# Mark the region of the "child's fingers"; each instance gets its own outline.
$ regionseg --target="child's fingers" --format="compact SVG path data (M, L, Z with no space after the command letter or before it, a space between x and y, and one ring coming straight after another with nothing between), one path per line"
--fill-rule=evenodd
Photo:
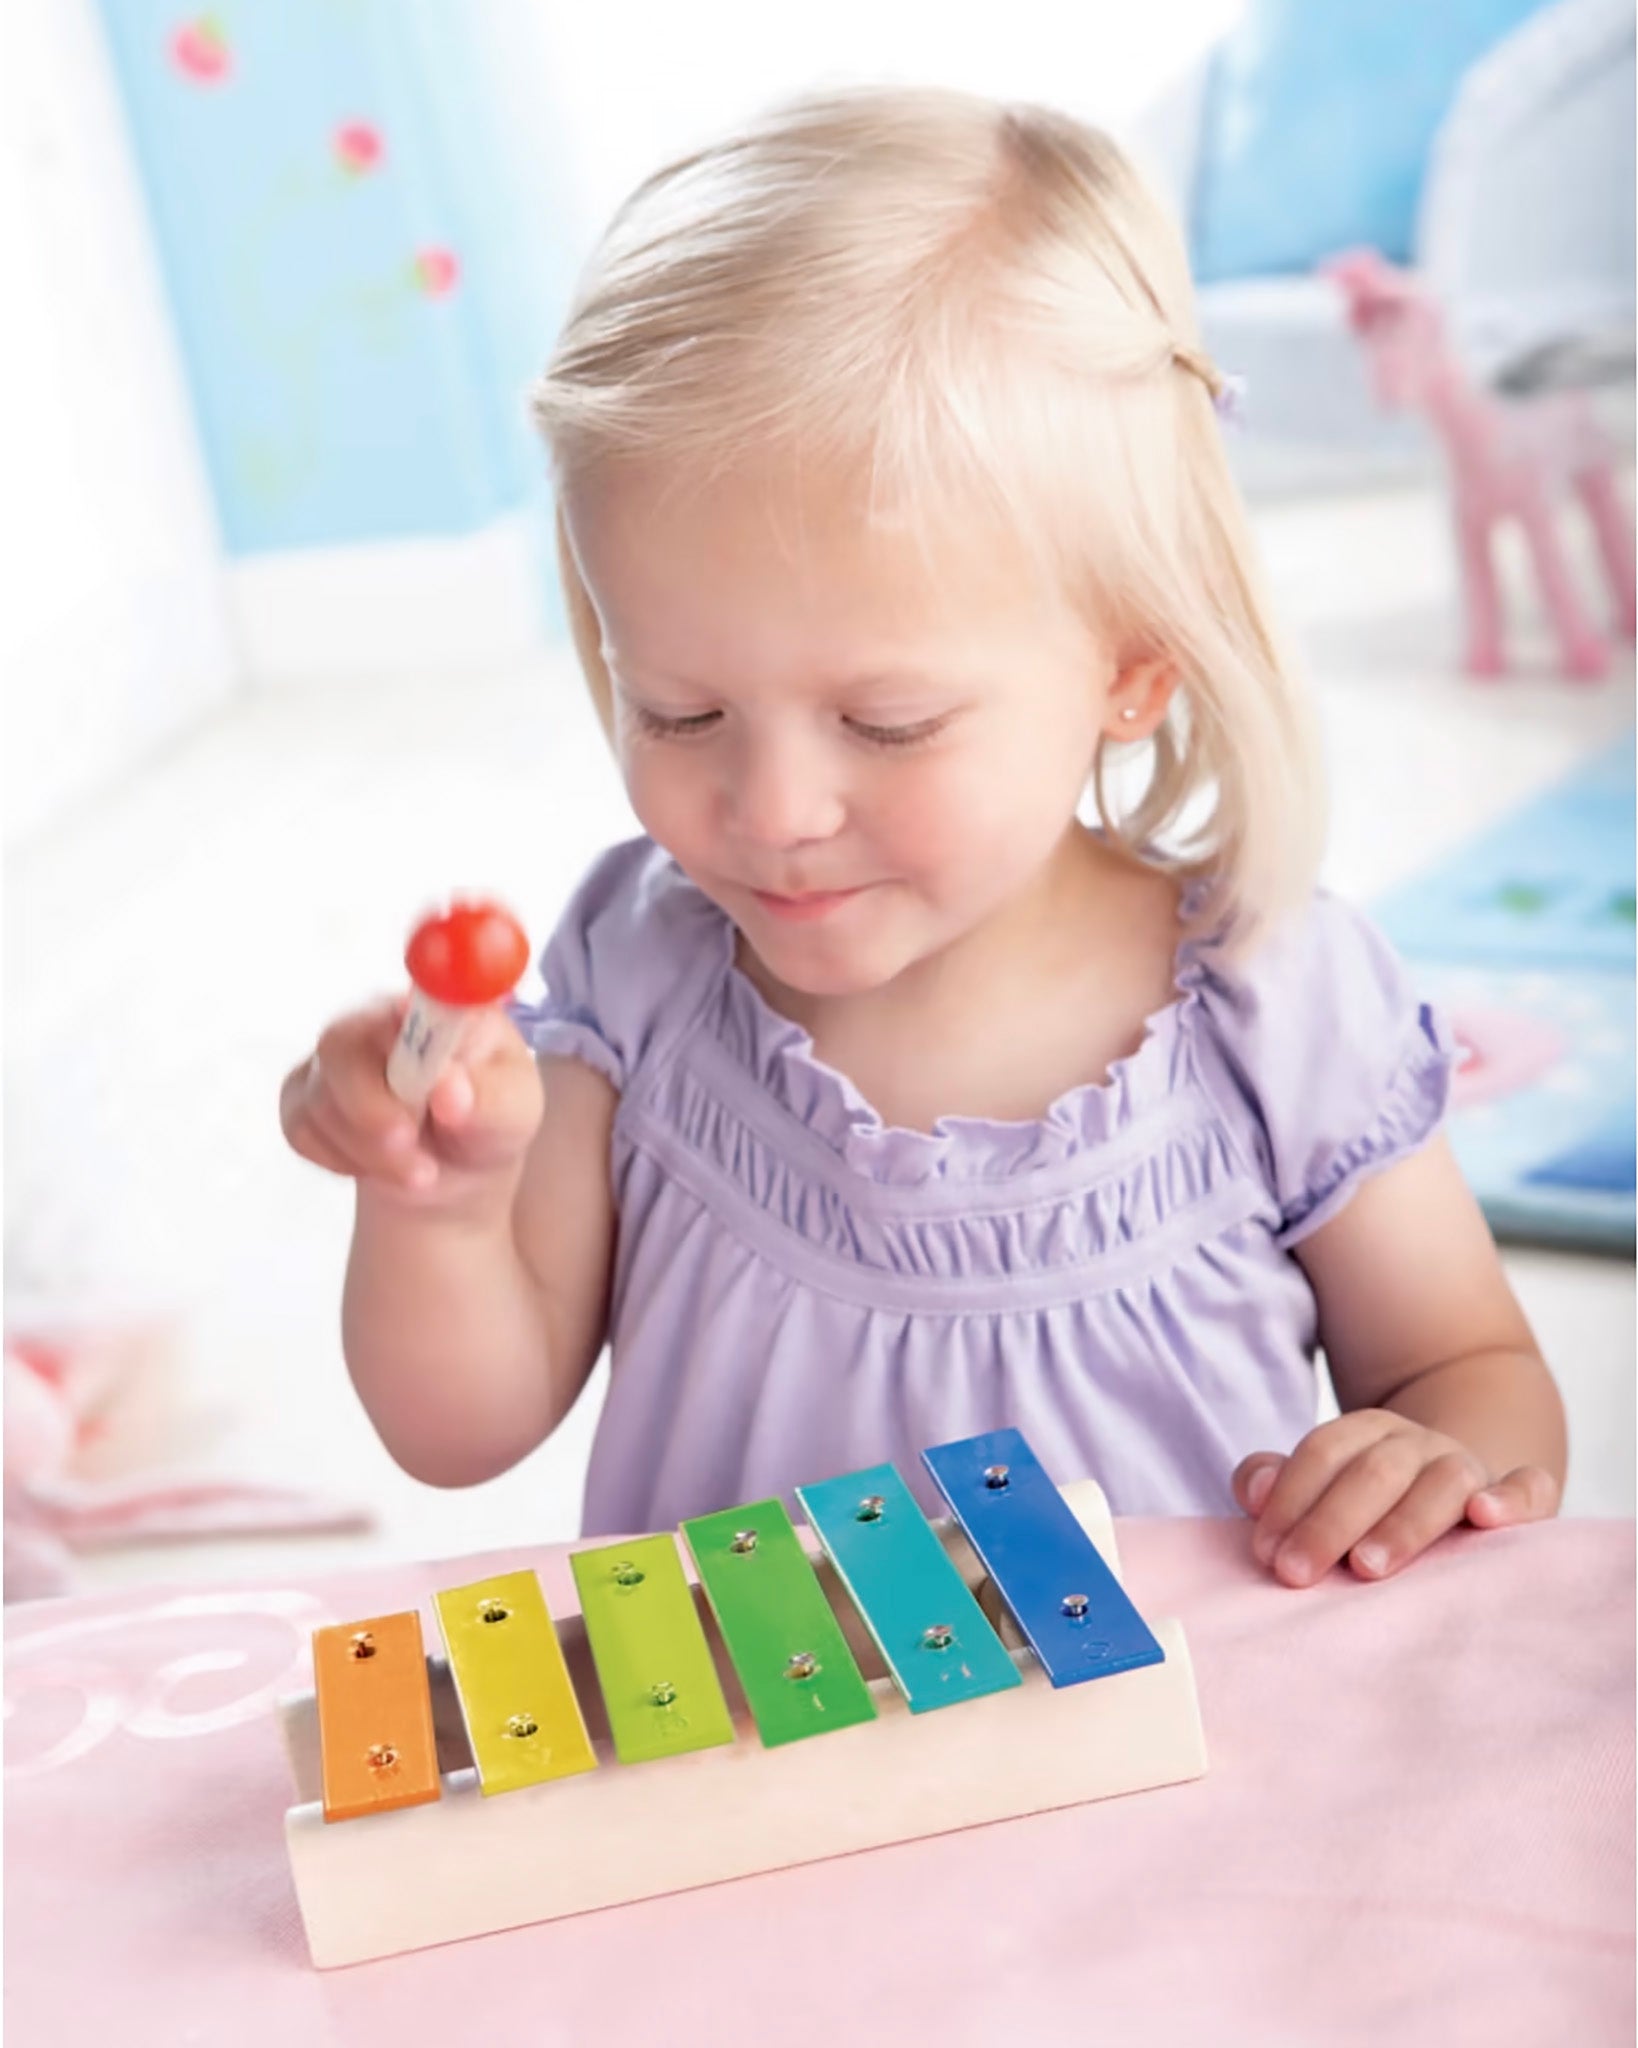
M339 1018L324 1031L312 1056L285 1078L280 1097L281 1123L294 1150L327 1170L421 1193L440 1181L439 1162L475 1170L511 1163L522 1154L539 1123L544 1105L534 1057L500 1006L476 1013L467 1025L460 1056L440 1077L428 1099L426 1118L402 1102L386 1084L386 1066L410 1000L402 994Z
M408 996L400 994L378 998L373 1002L334 1021L320 1036L319 1050L324 1050L326 1042L351 1048L356 1044L365 1056L385 1062L399 1033L409 1004Z
M538 1129L544 1106L542 1084L531 1058L518 1063L507 1059L468 1069L463 1060L442 1077L429 1100L431 1138L437 1155L465 1167L480 1168L507 1163L521 1156Z
M1268 1499L1279 1471L1286 1461L1284 1455L1270 1452L1255 1453L1241 1461L1231 1477L1231 1488L1235 1501L1245 1515L1254 1521L1260 1515Z
M1494 1528L1550 1518L1559 1508L1560 1488L1550 1473L1538 1466L1526 1465L1516 1468L1472 1495L1466 1505L1466 1519L1477 1527Z
M505 1009L499 1004L480 1008L469 1018L463 1030L460 1049L462 1061L470 1066L482 1066L497 1058L513 1061L526 1060L533 1065L533 1056Z
M497 1006L475 1011L464 1023L457 1053L428 1092L426 1108L437 1125L452 1132L464 1126L478 1114L481 1085L485 1114L504 1113L511 1092L503 1080L499 1087L490 1086L487 1076L494 1069L506 1070L533 1061L515 1027Z
M520 1152L538 1126L543 1108L543 1091L535 1059L506 1015L497 1007L476 1014L465 1027L458 1057L444 1071L428 1095L427 1108L442 1151L454 1157L478 1160Z
M301 1157L325 1170L338 1175L351 1176L355 1169L345 1154L321 1132L311 1115L286 1125L287 1136L292 1147Z
M1284 1583L1291 1585L1311 1584L1338 1562L1411 1488L1424 1461L1423 1445L1411 1434L1386 1433L1360 1450L1281 1536L1269 1536L1267 1510L1254 1537L1254 1549Z
M1283 1462L1258 1516L1252 1551L1260 1563L1268 1564L1289 1533L1317 1504L1340 1473L1361 1453L1389 1431L1372 1420L1373 1411L1357 1411L1314 1428Z
M315 1101L321 1101L332 1111L335 1119L354 1133L362 1150L386 1164L395 1151L401 1157L413 1148L419 1120L386 1084L385 1067L396 1033L390 1004L339 1021L321 1035L312 1062Z
M298 1153L330 1171L411 1183L417 1154L417 1120L384 1084L385 1061L397 1031L391 1000L340 1018L324 1031L313 1054L287 1075L281 1089L280 1116L287 1139Z
M1475 1462L1467 1452L1452 1449L1424 1466L1401 1499L1350 1547L1349 1562L1359 1576L1369 1579L1383 1578L1402 1568L1461 1521L1475 1478Z
M539 1125L544 1102L538 1080L532 1074L481 1072L466 1083L472 1092L471 1107L451 1121L442 1120L432 1102L433 1115L429 1130L433 1150L440 1159L475 1170L508 1163L522 1156ZM461 1076L450 1079L451 1093L461 1086Z
M343 1162L332 1170L413 1190L424 1189L436 1180L436 1164L427 1150L416 1143L412 1125L406 1143L397 1127L384 1139L361 1133L357 1125L348 1120L327 1097L320 1095L309 1109L308 1126L315 1140Z
M426 1104L427 1111L437 1126L454 1131L467 1122L476 1103L476 1092L470 1072L464 1063L455 1060L444 1070L428 1093Z

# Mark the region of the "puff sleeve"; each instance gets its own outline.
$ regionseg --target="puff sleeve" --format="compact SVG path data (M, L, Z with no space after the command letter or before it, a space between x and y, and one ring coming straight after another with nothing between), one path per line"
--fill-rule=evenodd
M666 855L644 837L612 847L597 860L569 900L540 957L543 994L536 1000L513 1000L510 1015L535 1052L582 1059L621 1090L668 1026L690 1010L723 948L719 918Z
M1277 1210L1277 1242L1292 1247L1343 1207L1362 1180L1416 1151L1434 1134L1444 1117L1459 1049L1443 1021L1418 995L1407 967L1369 918L1323 890L1243 963L1227 965L1208 950L1202 958L1203 1076L1258 1166Z

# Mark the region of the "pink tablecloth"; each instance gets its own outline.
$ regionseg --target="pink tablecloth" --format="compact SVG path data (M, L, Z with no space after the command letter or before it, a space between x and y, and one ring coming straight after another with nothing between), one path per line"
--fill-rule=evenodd
M91 2043L150 2048L483 2041L671 2048L853 2038L884 2043L1303 2044L1630 2044L1634 2035L1634 1525L1583 1521L1452 1539L1397 1583L1281 1590L1251 1567L1243 1524L1133 1521L1120 1529L1129 1585L1143 1610L1183 1620L1197 1667L1212 1768L1200 1783L924 1841L327 1974L309 1969L280 1834L289 1789L270 1699L300 1681L313 1626L411 1604L485 1570L538 1565L557 1611L573 1609L563 1550L229 1591L177 1589L43 1604L7 1613L5 2022L18 2048Z

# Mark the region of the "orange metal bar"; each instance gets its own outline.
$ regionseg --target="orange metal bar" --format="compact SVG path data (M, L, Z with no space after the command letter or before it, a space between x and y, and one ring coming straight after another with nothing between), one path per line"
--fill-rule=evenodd
M318 1629L313 1636L313 1657L321 1749L324 1820L337 1821L437 1800L441 1795L430 1694L419 1613L412 1611Z

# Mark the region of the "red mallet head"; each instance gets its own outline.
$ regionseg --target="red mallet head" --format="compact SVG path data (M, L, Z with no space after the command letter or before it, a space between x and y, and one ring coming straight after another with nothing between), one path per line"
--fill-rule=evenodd
M468 903L457 899L447 911L427 918L415 929L405 954L405 965L414 984L433 1000L456 1007L480 1007L500 1000L514 988L529 964L529 942L520 924L502 906L489 902Z

